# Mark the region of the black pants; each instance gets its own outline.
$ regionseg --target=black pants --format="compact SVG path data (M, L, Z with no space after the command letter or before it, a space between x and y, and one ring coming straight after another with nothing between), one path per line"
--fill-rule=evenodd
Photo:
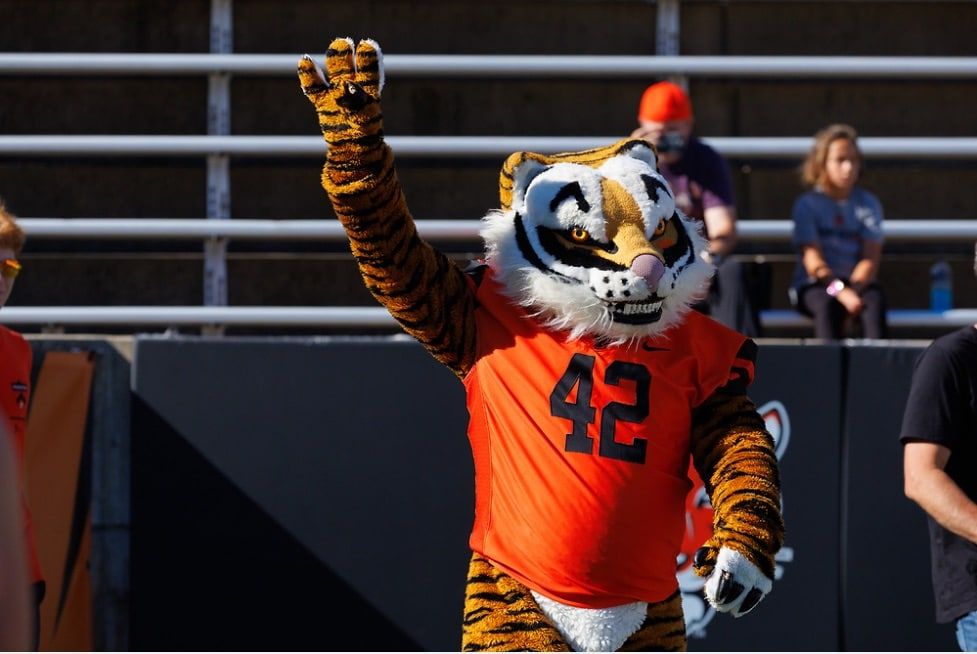
M827 294L824 285L814 284L797 289L795 307L799 312L812 318L814 322L814 338L828 340L838 340L844 337L846 319L849 315L844 306L835 298ZM871 283L858 292L864 305L859 317L863 337L870 339L888 339L887 312L887 302L882 288L876 283Z
M695 309L728 327L735 330L748 337L755 338L760 336L760 323L757 310L748 293L743 267L740 262L727 257L719 263L707 297L704 301L694 305Z

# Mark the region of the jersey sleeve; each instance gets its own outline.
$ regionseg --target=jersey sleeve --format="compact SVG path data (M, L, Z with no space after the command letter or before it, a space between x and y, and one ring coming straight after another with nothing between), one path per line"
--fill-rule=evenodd
M755 367L758 350L756 343L751 339L708 318L693 312L689 314L689 320L695 325L693 350L700 363L699 370L697 396L694 406L699 405L715 394L721 394L725 396L745 395L755 376Z
M747 393L747 389L752 383L754 379L756 358L758 349L756 343L751 339L747 338L742 343L734 356L729 368L728 375L725 383L716 389L717 393L728 395L743 395Z
M958 418L966 411L963 393L951 358L946 351L936 345L930 345L918 358L914 368L909 395L904 412L900 435L901 442L924 441L940 444L952 449L953 445L960 436L955 425L970 424Z
M793 232L792 239L795 246L800 246L806 244L814 244L818 243L818 237L816 221L816 213L806 193L795 201L792 210Z

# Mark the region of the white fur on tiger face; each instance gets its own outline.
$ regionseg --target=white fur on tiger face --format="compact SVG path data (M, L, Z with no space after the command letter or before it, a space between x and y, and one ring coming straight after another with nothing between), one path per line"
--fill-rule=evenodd
M481 234L486 243L488 263L505 286L508 297L528 308L548 327L568 331L572 340L588 334L616 344L658 334L678 322L691 305L705 296L714 269L700 257L707 244L697 224L676 211L673 194L664 178L656 171L654 151L642 141L632 141L597 167L564 161L548 165L530 158L514 168L511 209L487 214Z

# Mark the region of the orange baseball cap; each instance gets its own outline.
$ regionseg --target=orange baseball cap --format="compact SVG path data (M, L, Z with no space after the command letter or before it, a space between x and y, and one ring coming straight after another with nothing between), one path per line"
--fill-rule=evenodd
M675 84L667 81L663 81L651 85L644 91L639 106L638 119L659 122L688 119L692 117L692 108L690 100L682 88Z

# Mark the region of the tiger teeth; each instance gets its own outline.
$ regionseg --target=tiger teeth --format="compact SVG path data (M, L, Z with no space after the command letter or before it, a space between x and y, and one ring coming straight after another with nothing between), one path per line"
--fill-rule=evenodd
M622 305L613 306L614 311L624 315L645 314L655 312L661 308L662 302L656 302L652 303L629 303Z

